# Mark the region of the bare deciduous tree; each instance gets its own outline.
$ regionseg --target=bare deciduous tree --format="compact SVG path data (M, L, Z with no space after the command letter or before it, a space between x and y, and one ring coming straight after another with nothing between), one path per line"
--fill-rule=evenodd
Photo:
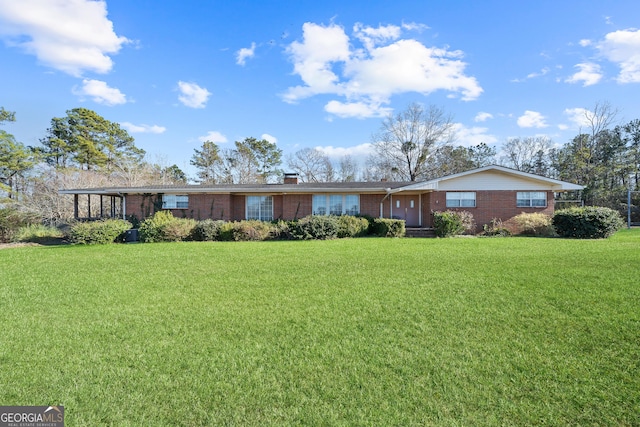
M334 180L334 175L333 166L328 156L318 149L310 148L304 148L287 157L287 163L289 168L294 172L298 173L302 182L330 182Z
M438 148L451 144L455 139L455 131L452 116L447 114L440 108L432 105L425 109L420 104L412 103L405 110L395 115L390 115L384 120L378 133L373 135L373 145L379 167L387 169L388 178L407 181L413 181L432 178L431 160Z

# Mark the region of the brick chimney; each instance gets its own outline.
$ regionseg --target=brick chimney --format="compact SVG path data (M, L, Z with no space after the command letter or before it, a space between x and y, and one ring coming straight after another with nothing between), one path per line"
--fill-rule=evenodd
M296 173L285 173L284 176L284 184L298 184L299 180L299 175Z

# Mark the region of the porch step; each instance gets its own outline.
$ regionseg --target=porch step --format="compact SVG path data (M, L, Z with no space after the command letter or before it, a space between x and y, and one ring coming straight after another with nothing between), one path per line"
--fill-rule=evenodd
M433 228L416 228L412 227L410 228L406 228L405 237L413 237L426 238L435 237L435 232Z

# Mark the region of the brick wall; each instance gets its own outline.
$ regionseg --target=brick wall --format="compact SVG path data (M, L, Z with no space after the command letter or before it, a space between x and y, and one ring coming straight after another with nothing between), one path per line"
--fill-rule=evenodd
M476 207L456 208L446 208L446 192L440 191L434 192L429 195L423 195L423 215L425 226L432 226L434 222L430 211L460 210L472 212L477 226L477 232L481 231L484 224L489 224L493 218L497 218L505 221L521 213L531 213L535 212L553 215L554 209L554 194L551 190L547 192L547 206L544 208L538 208L516 207L516 201L517 191L476 191Z

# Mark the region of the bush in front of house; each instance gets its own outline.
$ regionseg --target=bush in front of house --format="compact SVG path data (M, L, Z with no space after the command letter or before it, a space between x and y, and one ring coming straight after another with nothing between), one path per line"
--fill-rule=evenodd
M404 237L406 231L405 224L404 220L381 218L375 218L373 221L373 225L372 234L376 236L383 237Z
M337 239L340 226L336 216L313 215L309 215L291 224L290 230L293 237L299 240L311 240L315 239L320 240Z
M222 227L226 222L222 220L218 220L206 219L197 222L191 233L191 240L198 241L217 241Z
M69 239L72 243L79 244L108 244L124 241L124 233L132 227L131 223L125 220L119 219L109 219L89 222L80 222L73 225L70 230Z
M556 236L552 217L541 212L533 213L525 213L523 212L509 220L514 224L515 234L520 234L529 236L548 237Z
M178 241L188 240L191 235L192 231L196 225L196 221L189 218L177 218L169 211L158 211L151 217L146 219L140 223L139 230L140 241L147 243L157 242Z
M43 224L31 224L19 228L13 237L13 241L20 242L45 243L55 241L61 241L65 236L62 230L56 227L51 226L47 226Z
M466 233L472 233L475 229L475 222L471 213L467 211L433 211L434 223L434 230L437 237L449 237Z
M338 238L345 238L362 237L368 234L369 226L369 222L366 218L347 215L343 215L338 217L337 218L339 228L338 233Z
M270 235L272 227L272 223L256 220L243 220L245 221L234 222L230 224L232 225L231 231L232 241L260 241L267 240Z
M501 219L495 218L489 223L483 225L483 231L482 235L488 237L508 237L512 235L512 233L503 223Z
M604 207L593 207L575 207L555 212L553 219L553 224L557 233L562 237L586 239L607 238L614 234L615 232L624 227L624 222L619 213L612 209Z

